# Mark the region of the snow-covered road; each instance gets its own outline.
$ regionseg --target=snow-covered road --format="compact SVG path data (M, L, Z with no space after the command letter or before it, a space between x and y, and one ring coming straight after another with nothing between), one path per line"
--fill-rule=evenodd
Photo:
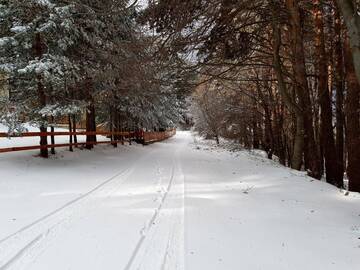
M139 145L125 146L114 149L109 146L98 146L93 152L77 150L73 154L62 150L55 159L44 160L33 157L31 152L0 155L0 270L16 269L37 270L134 270L174 270L178 269L201 270L237 270L270 269L283 270L358 269L360 262L360 196L356 194L345 196L332 186L311 179L300 173L282 167L273 162L245 152L234 153L213 149L195 141L189 132L179 132L177 136L165 142L144 147Z

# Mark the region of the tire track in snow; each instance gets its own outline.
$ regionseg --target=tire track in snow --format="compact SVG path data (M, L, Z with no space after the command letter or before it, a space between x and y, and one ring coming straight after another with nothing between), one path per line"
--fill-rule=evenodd
M170 256L170 248L172 241L176 240L175 239L174 230L174 227L169 235L166 248L161 265L161 270L166 270L167 263Z
M130 169L126 169L108 179L91 190L80 196L68 202L62 206L58 208L43 216L29 224L23 227L17 231L5 237L0 240L0 244L17 235L33 227L46 219L51 217L65 209L68 208L78 202L88 197L101 188L111 182L118 177L119 177L127 172Z
M0 240L0 270L7 270L11 268L26 256L30 257L27 263L31 263L37 255L43 251L49 243L47 243L57 236L61 230L60 226L62 223L71 221L72 216L84 209L89 210L85 208L95 200L90 200L97 194L103 194L105 198L109 198L111 194L115 192L127 181L137 165L141 160L153 155L154 149L129 162L132 166L121 171L104 181L91 190L49 213L8 236ZM124 178L123 181L114 181L119 178ZM4 256L4 250L8 253ZM19 246L24 247L19 250ZM15 244L8 246L14 242ZM96 207L97 203L93 206ZM27 265L26 263L21 266ZM28 241L23 241L28 239Z
M180 146L175 152L172 163L171 170L171 176L166 191L162 196L161 203L143 231L144 232L137 243L124 270L136 269L137 270L151 270L155 269L162 270L168 269L177 270L184 270L184 213L185 197L184 176L178 153L181 148Z
M183 171L181 163L179 157L177 163L179 171L179 176L181 179L180 185L179 187L181 195L180 198L180 221L180 230L177 234L178 239L173 240L178 242L177 243L178 254L175 254L178 256L176 261L174 270L184 270L185 268L185 197L186 199L185 190L185 185L186 181L184 172ZM166 264L163 266L166 267ZM178 157L178 152L177 155Z
M133 268L137 270L165 270L169 269L176 270L183 270L184 246L184 187L184 179L181 167L178 161L176 163L176 172L173 186L163 207L163 210L158 219L155 226L151 230L149 237L147 238L142 252L139 252L139 255Z
M9 269L9 268L14 262L25 254L26 254L27 250L33 246L38 242L40 241L43 236L44 235L39 235L24 247L16 253L16 255L12 258L0 268L0 270L5 270Z
M173 182L175 174L175 166L173 165L172 167L170 179L167 187L162 197L159 205L155 210L154 214L153 215L148 222L146 227L142 230L142 234L136 245L135 249L133 251L129 260L124 269L125 270L130 270L147 236L147 234L154 225L156 220L158 217L166 199L171 189Z
M7 260L5 262L0 260L0 270L6 270L21 258L28 253L30 249L34 248L34 246L45 239L55 227L57 227L71 217L72 214L79 208L85 207L90 201L84 205L80 204L95 195L108 185L118 178L128 175L133 171L134 166L132 166L119 172L89 191L58 208L52 211L46 215L23 227L17 231L0 240L0 251L3 250L0 254L0 259L3 252L5 252L5 248L7 248ZM22 245L24 246L18 251L12 248L18 242L24 242L24 238L28 238L33 239ZM106 198L113 192L117 190L124 182L119 182L106 193ZM9 247L7 244L12 242L16 242ZM30 236L35 234L38 235L36 238ZM50 219L55 218L54 222ZM50 221L50 225L46 223ZM65 212L70 210L70 213ZM58 218L55 217L60 214ZM29 235L25 235L29 232ZM34 230L34 232L30 231Z

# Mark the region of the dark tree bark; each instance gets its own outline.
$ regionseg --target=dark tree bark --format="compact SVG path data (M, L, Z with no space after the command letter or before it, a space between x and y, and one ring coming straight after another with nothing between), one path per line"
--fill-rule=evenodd
M284 140L283 128L284 118L284 113L283 106L281 103L279 106L278 112L276 109L275 113L274 130L276 135L274 137L276 138L276 142L274 144L274 150L275 154L279 157L279 161L282 165L286 166L286 150Z
M253 133L253 148L255 149L259 149L260 147L260 142L258 128L258 123L256 117L253 117L252 125Z
M360 16L358 10L357 5L355 0L337 0L338 6L343 16L348 32L352 58L354 68L355 76L360 84Z
M271 113L270 110L267 105L264 106L265 126L265 149L264 149L267 153L268 154L268 158L271 159L273 158L274 146L274 137L272 125Z
M86 119L86 131L89 132L96 132L96 128L95 111L95 106L93 102L91 102L87 108ZM92 150L90 149L94 148L94 143L96 143L96 135L87 135L86 138L86 143L87 141L86 148L87 149Z
M45 107L47 102L46 101L46 96L44 87L42 81L42 77L41 75L37 75L37 81L38 81L37 85L39 105L42 107ZM42 41L41 35L40 33L36 33L35 37L34 46L33 46L35 57L36 55L40 60L44 53L44 47L45 47ZM40 151L40 156L44 158L48 158L48 155L49 157L47 145L48 145L47 136L41 136L40 139L40 146L42 147ZM43 132L47 132L47 128L45 124L47 120L46 118L43 118L42 121L40 128L40 132L45 133Z
M348 41L345 46L346 72L347 88L346 107L345 111L346 115L346 144L348 156L348 161L347 174L349 181L349 190L351 191L360 192L360 85L356 77L356 75L352 60L351 51L350 46Z
M344 170L344 127L344 113L343 109L344 103L344 63L343 58L342 31L342 27L341 20L339 12L337 8L335 8L335 23L334 27L335 37L335 48L334 52L335 62L335 75L334 82L336 94L336 144L337 166L337 172L338 174L337 179L341 179L343 182Z
M318 78L318 98L320 103L321 113L320 117L321 121L320 127L321 129L320 141L322 146L325 162L326 178L327 182L336 186L340 187L343 185L342 178L338 179L339 173L337 172L338 166L333 129L332 122L332 113L331 102L328 85L328 63L326 55L324 29L323 14L322 7L319 0L314 0L314 6L315 28L316 33L315 40L317 61L316 65Z
M269 159L273 159L273 154L275 150L274 141L275 141L274 136L274 134L272 124L272 115L271 110L269 106L269 98L265 95L263 94L261 86L259 82L257 82L256 85L257 92L261 100L261 105L263 109L264 113L264 134L263 147L264 149L267 153ZM254 148L256 148L255 145ZM270 92L269 95L270 97Z
M121 130L121 123L120 114L116 108L114 108L114 123L115 121L114 130L116 132L120 132ZM123 146L124 144L124 140L123 136L119 135L116 135L115 138L116 141L120 141Z
M76 116L77 115L73 115L71 116L72 118L72 129L74 134L73 136L75 145L76 143L77 145L78 140L77 142L77 135L75 134L77 131Z
M219 137L218 135L215 135L215 140L218 146L219 144L220 146L220 142Z
M71 117L72 116L68 115L68 128L70 133L72 132L73 131L72 129L72 125L71 121L72 123ZM70 145L69 147L69 151L73 152L73 145L72 147L73 140L73 136L70 134L69 137L69 141Z
M87 106L86 115L86 131L89 132L96 132L96 117L95 104L94 99L91 93L92 85L91 79L87 77L85 85L86 88L85 91L87 94L87 98L89 105ZM96 143L96 135L87 135L86 138L86 149L90 150L94 148L94 144Z
M303 161L304 143L304 118L302 108L297 105L293 100L288 92L283 73L281 59L280 55L281 39L281 26L277 20L276 11L276 7L272 5L272 17L273 39L273 61L274 69L276 76L278 84L278 89L281 96L286 106L296 117L296 133L294 137L293 151L291 156L290 163L292 168L297 170L301 170L302 165Z
M54 126L55 122L54 120L54 116L52 116L51 119L51 121L53 125L51 127L51 131L52 133L55 132ZM54 145L55 143L55 136L53 135L51 135L51 144ZM53 154L54 156L55 152L55 147L51 147L51 154Z
M292 49L293 65L296 88L296 90L299 100L301 108L303 108L303 120L305 136L304 140L305 144L304 150L305 166L309 171L309 175L320 180L321 176L321 165L317 146L316 146L311 103L310 92L308 84L305 63L302 22L298 2L294 0L286 0L286 5L289 12L292 35Z
M115 141L115 137L113 133L114 131L114 110L113 106L109 106L109 130L111 134L110 137L110 139L113 143L111 144L115 147L117 147L117 143L116 142L113 141Z

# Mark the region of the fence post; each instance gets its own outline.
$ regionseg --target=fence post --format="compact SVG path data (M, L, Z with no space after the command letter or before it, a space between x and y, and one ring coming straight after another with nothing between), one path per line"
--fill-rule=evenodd
M71 116L69 114L68 117L68 122L70 135L69 136L69 140L70 144L69 147L69 151L73 152L73 148L72 143L73 145L73 140L71 132L72 132Z
M55 132L54 125L54 116L51 116L51 120L52 124L51 129L50 129L52 133ZM53 135L51 135L51 144L54 145L55 145L55 136ZM55 152L55 147L51 147L51 154L53 154L54 156Z

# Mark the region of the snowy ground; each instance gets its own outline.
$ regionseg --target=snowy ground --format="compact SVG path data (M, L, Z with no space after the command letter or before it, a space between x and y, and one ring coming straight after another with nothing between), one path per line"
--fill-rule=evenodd
M178 269L201 270L251 270L264 269L285 270L360 269L360 197L357 193L346 196L337 189L322 182L314 181L303 174L280 166L261 157L244 152L229 153L194 140L189 132L179 132L177 136L165 142L144 147L139 145L123 146L115 149L110 146L97 146L94 151L76 150L73 154L61 149L56 157L45 160L35 157L37 151L5 154L0 154L0 270L16 269L37 270L130 270L134 269L151 270L174 270ZM0 147L9 144L5 139L0 139ZM13 140L10 144L19 144L23 142Z

